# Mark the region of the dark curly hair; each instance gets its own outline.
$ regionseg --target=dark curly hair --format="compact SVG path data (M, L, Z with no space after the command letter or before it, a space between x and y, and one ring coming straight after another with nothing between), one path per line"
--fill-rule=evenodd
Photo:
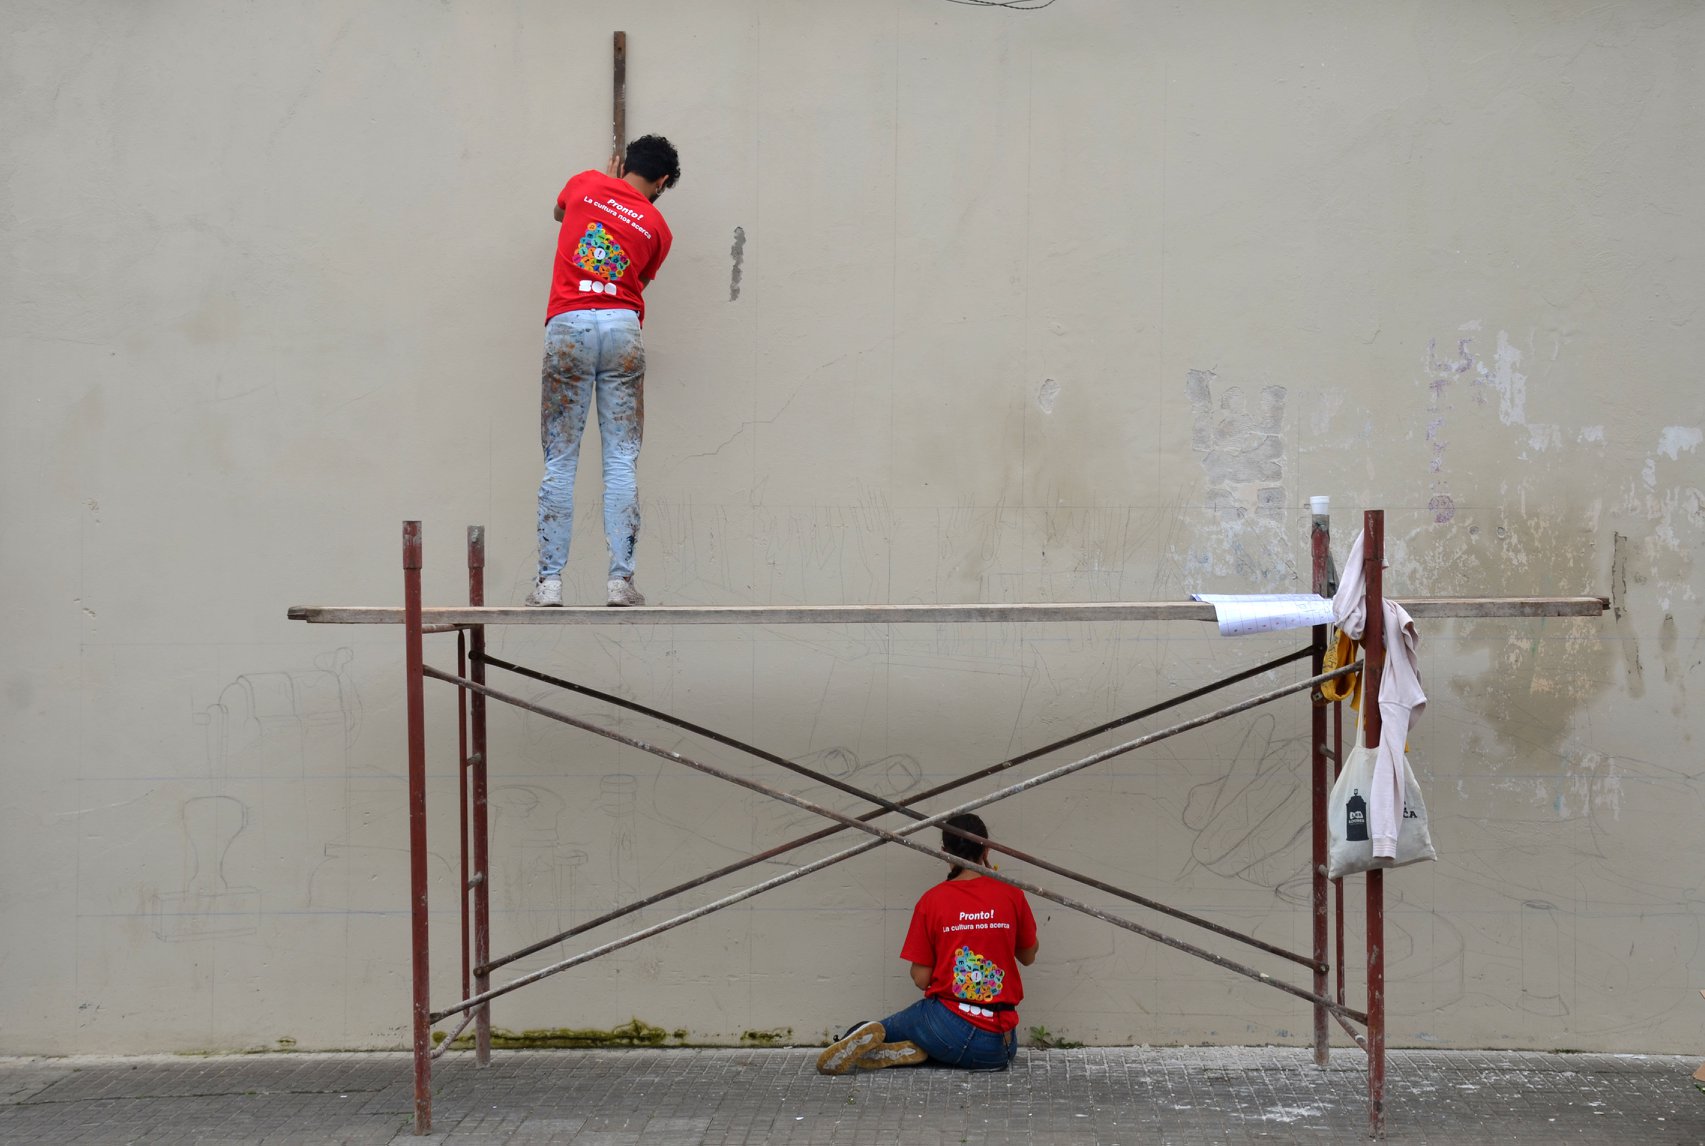
M673 145L664 136L648 134L631 141L626 149L624 170L652 181L668 177L666 186L673 187L679 183L681 176L678 153Z
M943 822L942 849L952 855L973 862L982 862L982 856L986 846L983 842L968 839L949 830L956 829L987 839L988 831L982 819L974 813L960 813ZM953 865L947 878L952 879L965 869L961 866Z

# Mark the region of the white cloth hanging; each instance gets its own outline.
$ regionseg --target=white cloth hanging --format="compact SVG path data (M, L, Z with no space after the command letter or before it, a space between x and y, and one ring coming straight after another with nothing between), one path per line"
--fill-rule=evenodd
M1409 729L1425 708L1426 698L1420 682L1418 648L1420 638L1407 611L1388 597L1383 597L1385 659L1377 701L1381 720L1381 737L1368 805L1369 830L1374 858L1395 858L1398 833L1404 809L1404 756ZM1359 532L1351 545L1333 603L1335 623L1354 640L1361 640L1366 626L1366 589L1363 561L1364 534Z

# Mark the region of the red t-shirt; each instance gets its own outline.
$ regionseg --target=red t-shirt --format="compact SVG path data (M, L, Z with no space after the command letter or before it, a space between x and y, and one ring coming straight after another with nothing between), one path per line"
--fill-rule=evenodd
M655 206L625 181L591 169L572 176L556 200L564 212L555 260L547 318L574 309L631 309L644 321L643 286L660 270L672 243L671 231Z
M1018 1026L1017 1010L990 1010L987 1003L1020 1003L1024 995L1015 951L1037 943L1035 920L1023 891L993 878L949 880L931 887L917 903L900 957L934 968L925 996L937 998L973 1025L999 1034Z

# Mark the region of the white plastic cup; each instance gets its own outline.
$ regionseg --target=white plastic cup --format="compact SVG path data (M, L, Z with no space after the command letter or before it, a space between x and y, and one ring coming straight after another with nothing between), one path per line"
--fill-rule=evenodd
M1309 498L1311 511L1314 516L1328 516L1330 496L1316 495Z

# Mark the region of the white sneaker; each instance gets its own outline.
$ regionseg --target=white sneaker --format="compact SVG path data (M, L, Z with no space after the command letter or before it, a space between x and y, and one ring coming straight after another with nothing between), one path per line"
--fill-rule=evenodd
M526 598L524 604L533 607L560 607L562 603L561 582L560 578L542 578L537 580L533 589Z
M644 606L646 602L644 597L635 587L631 577L627 578L614 578L607 581L607 606L614 607Z

